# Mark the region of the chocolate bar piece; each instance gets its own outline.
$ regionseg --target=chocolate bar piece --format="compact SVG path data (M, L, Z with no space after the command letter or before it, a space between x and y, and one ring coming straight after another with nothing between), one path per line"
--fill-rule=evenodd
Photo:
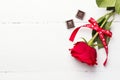
M84 18L85 12L84 12L80 10L79 9L76 15L77 18L82 20Z
M74 23L72 19L67 21L66 20L67 27L68 29L76 27L74 25Z
M106 10L111 10L115 11L115 7L107 7Z

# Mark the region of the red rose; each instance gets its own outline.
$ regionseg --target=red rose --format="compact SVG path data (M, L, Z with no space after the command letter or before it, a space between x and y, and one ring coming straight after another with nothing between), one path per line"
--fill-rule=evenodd
M73 57L74 57L78 60L82 62L92 66L96 64L97 65L96 61L97 55L96 50L92 47L90 47L87 43L83 42L76 42L78 43L74 44L74 46L71 50L70 48L71 54Z

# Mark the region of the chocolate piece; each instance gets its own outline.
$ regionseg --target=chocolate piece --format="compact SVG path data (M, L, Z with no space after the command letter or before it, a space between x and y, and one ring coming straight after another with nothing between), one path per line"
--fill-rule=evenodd
M111 10L115 11L115 7L107 7L106 10Z
M77 18L82 20L84 18L85 12L84 12L80 10L79 9L76 15Z
M72 19L67 21L66 20L67 27L68 29L76 27L74 25L74 23Z

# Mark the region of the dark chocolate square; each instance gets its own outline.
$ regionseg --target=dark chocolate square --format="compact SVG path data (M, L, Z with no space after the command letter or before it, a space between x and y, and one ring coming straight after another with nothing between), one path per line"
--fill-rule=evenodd
M72 19L67 21L66 20L67 27L68 29L76 27L74 25L74 23Z
M76 15L77 18L83 20L85 14L86 13L80 10L79 9Z

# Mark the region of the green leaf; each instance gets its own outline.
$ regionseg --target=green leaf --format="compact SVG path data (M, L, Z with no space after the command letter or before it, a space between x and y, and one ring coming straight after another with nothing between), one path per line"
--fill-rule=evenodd
M113 21L113 20L109 22L106 22L106 23L104 27L104 29L109 30L110 30L110 27Z
M106 15L105 15L101 17L97 20L97 22L100 26L105 19ZM94 30L92 30L92 38L96 33L96 31ZM98 35L97 37L93 42L93 43L97 41Z
M97 44L99 44L98 49L100 49L104 47L102 43L102 42L98 36L97 40Z
M95 43L96 41L98 45L99 43L98 48L99 49L100 49L104 47L99 37L98 35L94 41ZM113 21L112 19L110 22L106 22L104 26L103 25L103 29L108 30L110 30L110 27ZM109 44L110 38L109 37L105 35L105 39L107 43L108 44ZM94 29L92 32L92 36L94 36L96 32ZM101 20L99 24L101 24L102 23L104 19L102 21L102 17L100 20Z
M102 8L111 7L115 6L116 0L96 0L96 2L99 8L100 7L104 7Z
M116 12L119 14L120 14L120 0L116 0L115 7Z
M101 17L97 20L97 22L99 25L100 26L104 29L106 30L110 30L110 27L113 21L114 20L112 20L108 22L108 18L109 19L112 14L113 16L113 12L109 13ZM97 44L98 48L99 49L104 47L101 40L100 39L98 34L95 39L94 37L94 39L93 43L94 43L96 42L98 45ZM108 36L104 35L104 37L106 41L107 45L109 43L110 39ZM92 30L92 38L96 33L96 31L94 30ZM114 19L114 18L113 17L113 19Z
M101 40L98 38L97 43L98 45L99 43L98 48L99 49L100 49L104 47ZM111 37L105 36L106 43L109 44L110 38Z
M106 30L110 30L110 27L113 21L113 20L109 22L105 22L107 23L102 27ZM102 43L102 42L98 36L97 40L97 44L99 44L98 49L100 49L104 47ZM110 39L111 38L105 35L105 39L107 44L109 44Z
M111 7L115 7L115 12L118 14L120 14L120 0L96 0L96 3L98 7L103 8Z
M109 44L110 38L111 37L106 37L106 41L108 45Z
M100 23L104 21L106 15L101 17L97 20L97 23Z

